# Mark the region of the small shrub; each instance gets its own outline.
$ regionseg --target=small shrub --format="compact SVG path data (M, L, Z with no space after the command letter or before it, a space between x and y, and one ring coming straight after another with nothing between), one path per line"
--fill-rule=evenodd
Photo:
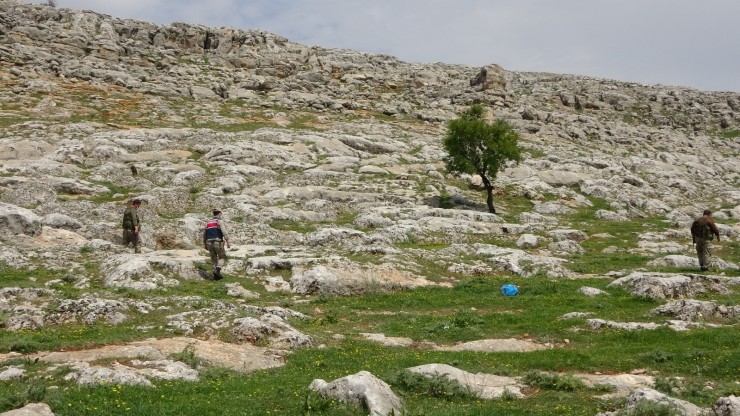
M591 391L592 390L599 393L611 393L616 391L617 387L613 385L609 384L596 384L592 387Z
M325 293L320 293L318 296L313 299L313 302L316 303L321 304L325 304L331 301L334 297Z
M654 379L654 388L659 391L665 393L670 393L680 388L680 382L678 378L672 377L668 378L659 376Z
M199 375L202 380L207 381L223 381L233 379L235 376L234 371L228 369L224 367L216 366L212 366L214 367L209 367L203 370L199 369Z
M508 401L512 401L518 399L518 396L507 388L506 387L500 397L501 400Z
M439 198L439 207L445 209L451 209L455 207L455 203L451 195L442 194Z
M681 397L685 399L689 399L693 401L704 399L710 399L714 397L715 393L713 390L707 389L707 387L701 383L691 383L681 390Z
M325 315L322 321L327 324L335 324L339 322L339 319L338 314L334 311L329 310Z
M481 317L472 312L465 310L458 311L448 319L433 323L425 328L426 331L432 333L455 329L461 329L478 327L484 324L485 322Z
M413 244L418 243L418 239L416 235L410 232L409 231L406 235L406 240L405 242L409 244Z
M524 383L531 386L549 390L564 391L575 391L586 387L583 381L571 375L564 375L545 373L534 371L526 374L522 379Z
M448 400L473 398L474 396L471 391L456 381L448 378L444 375L436 373L432 375L425 375L406 370L397 373L390 382L391 385L407 391L421 395L429 396Z
M647 354L645 354L644 358L649 361L656 363L663 363L669 361L673 359L672 355L661 350L654 350Z
M481 325L485 322L481 317L467 310L463 310L455 313L451 320L451 326L459 328L466 328L468 327Z
M37 379L31 379L22 383L18 382L7 383L0 391L0 412L6 411L19 408L31 403L43 402L46 396L47 390L45 383Z
M341 402L333 398L319 394L313 391L306 391L303 407L303 414L307 416L313 415L336 414L346 414L343 412L352 412L356 411L353 405Z
M514 371L511 368L504 365L499 365L499 366L492 368L491 369L486 371L486 372L500 376L510 377L514 375Z
M182 362L186 364L192 368L196 368L201 365L201 361L195 353L195 348L191 345L189 345L184 348L182 352L178 353L174 353L169 356L173 360Z
M680 416L684 414L678 406L672 403L660 402L655 402L647 400L640 400L632 407L623 409L617 412L617 416Z

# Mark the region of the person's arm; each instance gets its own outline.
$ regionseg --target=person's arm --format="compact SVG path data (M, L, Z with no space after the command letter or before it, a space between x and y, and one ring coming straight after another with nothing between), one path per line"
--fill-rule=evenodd
M207 231L207 227L204 227L202 234L202 241L205 248L207 249L207 242L206 237Z
M139 215L138 210L133 210L132 215L132 220L134 227L134 233L137 234L139 233L140 225Z
M230 244L227 231L225 226L225 222L221 219L217 222L219 223L219 227L221 231L222 237L224 241L227 248L230 248Z
M714 222L712 218L708 218L707 221L708 226L709 226L712 233L716 235L717 239L717 241L720 241L720 234L718 228Z

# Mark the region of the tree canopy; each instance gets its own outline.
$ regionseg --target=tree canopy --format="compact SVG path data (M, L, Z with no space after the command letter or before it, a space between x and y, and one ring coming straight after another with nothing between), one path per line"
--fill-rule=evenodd
M514 161L518 163L522 160L521 151L518 145L519 135L509 124L502 120L498 120L491 124L483 118L484 110L482 106L475 104L462 113L460 117L449 122L443 145L448 155L445 160L447 170L452 173L463 174L477 174L481 177L487 193L487 203L490 213L496 212L493 202L493 187L492 182L500 171L506 167L507 161Z

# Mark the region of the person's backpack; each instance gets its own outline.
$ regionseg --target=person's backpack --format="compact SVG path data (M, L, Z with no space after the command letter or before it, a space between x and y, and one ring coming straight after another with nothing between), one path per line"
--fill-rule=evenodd
M712 239L712 233L707 221L707 217L701 216L693 221L691 228L691 234L693 238L700 238L710 240Z
M126 230L134 230L133 214L130 209L126 209L124 212L122 223L122 228Z

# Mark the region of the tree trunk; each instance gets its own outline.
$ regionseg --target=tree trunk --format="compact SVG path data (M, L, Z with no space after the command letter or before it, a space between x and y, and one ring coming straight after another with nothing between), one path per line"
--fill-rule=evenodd
M487 193L487 205L490 213L496 214L496 210L493 203L493 186L492 184L485 175L480 175L481 177Z

